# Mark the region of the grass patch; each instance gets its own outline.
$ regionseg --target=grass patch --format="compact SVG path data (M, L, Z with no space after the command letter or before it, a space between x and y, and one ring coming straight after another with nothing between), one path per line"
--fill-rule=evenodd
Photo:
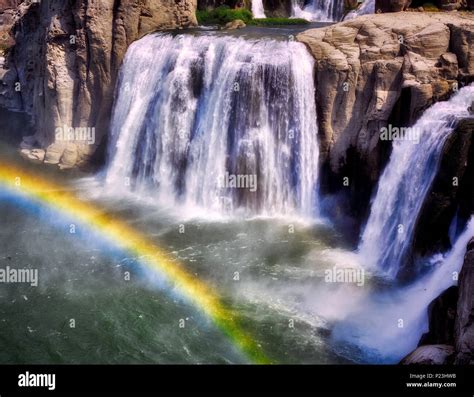
M260 19L253 19L248 23L249 25L260 26L265 26L286 25L305 25L310 23L310 22L304 19L300 18L264 18Z
M196 15L199 25L210 25L215 24L224 25L229 22L239 19L243 21L247 24L252 20L252 14L250 10L244 9L231 9L227 6L222 6L215 9L209 11L205 10L197 10Z
M235 20L242 20L246 25L261 26L290 25L301 25L310 24L307 20L299 18L271 18L253 19L253 16L250 10L244 8L238 9L232 9L227 6L221 6L212 10L197 10L196 15L199 25L224 25Z

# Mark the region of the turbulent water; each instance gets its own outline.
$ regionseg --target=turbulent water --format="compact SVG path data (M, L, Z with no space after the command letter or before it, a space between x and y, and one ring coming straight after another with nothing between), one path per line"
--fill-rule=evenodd
M0 363L247 363L248 359L234 345L200 310L182 301L160 283L140 262L140 258L111 248L105 238L79 226L75 235L67 231L72 220L53 211L27 204L0 192L0 210L4 215L0 220L0 266L35 267L39 272L39 286L35 288L28 285L2 285L0 315ZM368 361L361 350L344 342L332 341L330 330L338 312L337 307L324 307L324 301L316 297L334 296L336 286L324 283L324 269L332 267L338 259L331 254L344 244L334 231L323 225L309 226L293 222L291 234L287 222L270 219L211 221L200 219L187 219L170 214L168 210L114 194L104 195L95 184L89 193L82 185L75 186L83 198L145 234L160 247L181 263L188 272L212 287L239 320L244 331L262 347L262 351L273 361L281 363L343 363ZM186 225L186 233L179 233L180 224ZM179 328L180 319L185 321L185 328ZM75 328L70 327L70 319L75 319ZM354 287L355 293L363 291L360 287ZM315 306L325 317L315 313ZM124 277L125 272L130 272L130 279Z
M112 131L107 178L107 183L115 188L125 187L128 183L136 190L144 190L161 202L175 205L179 203L219 212L235 213L240 210L246 214L275 215L295 213L310 216L317 211L317 180L318 148L313 76L313 60L302 44L289 41L261 40L257 41L226 37L179 35L151 35L133 44L127 53L120 77L112 123Z
M344 0L311 0L302 2L297 0L293 0L293 16L299 18L303 18L310 21L333 22L342 20L344 13Z
M376 290L365 294L357 299L357 303L343 321L338 323L333 330L333 339L353 343L365 352L369 358L372 352L375 358L380 356L388 358L387 362L397 362L416 348L423 333L428 331L428 307L430 303L449 287L456 284L459 272L462 266L467 244L474 235L474 218L471 218L462 234L458 238L451 251L444 255L440 254L425 259L426 265L430 267L430 271L420 279L405 287L396 289L392 288ZM369 258L361 257L360 260L363 264Z
M367 265L379 269L390 276L395 276L406 257L411 245L417 217L426 195L437 172L440 153L447 138L453 130L459 117L468 116L467 109L474 99L474 85L463 88L448 101L437 103L427 110L416 124L407 131L406 139L393 143L393 150L389 162L380 179L377 191L371 206L371 212L361 240L360 255L367 261Z

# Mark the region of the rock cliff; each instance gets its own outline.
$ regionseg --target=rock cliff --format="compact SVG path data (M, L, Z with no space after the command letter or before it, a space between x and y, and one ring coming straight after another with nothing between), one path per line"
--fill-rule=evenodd
M360 227L368 215L370 196L391 151L390 144L379 139L380 128L391 124L398 127L411 126L424 110L436 101L447 99L460 86L474 80L474 19L471 13L408 13L368 15L327 27L305 31L297 36L297 40L305 43L315 59L316 97L321 148L321 192L332 199L330 206L327 210L334 219L342 218L346 231L353 224L351 232L356 242ZM340 214L349 214L350 218L341 217Z
M81 163L96 151L98 144L107 133L113 99L113 94L118 70L127 48L134 40L154 30L170 29L195 25L196 0L54 0L39 2L28 0L15 5L10 32L16 43L4 57L0 76L3 88L0 94L0 105L10 109L24 111L30 115L36 131L35 142L24 143L27 155L30 144L45 148L44 159L50 163L60 163L60 167L70 167ZM56 129L72 127L95 128L95 145L55 141Z

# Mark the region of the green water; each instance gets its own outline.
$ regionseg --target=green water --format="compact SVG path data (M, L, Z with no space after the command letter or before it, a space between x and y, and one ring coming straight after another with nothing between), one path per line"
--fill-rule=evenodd
M69 234L69 220L58 218L53 214L29 212L14 202L0 201L0 267L37 268L39 272L39 287L21 284L0 284L0 363L244 363L249 362L226 336L197 308L188 304L162 284L137 261L122 252L115 252L87 232ZM80 187L78 194L141 231L182 263L191 274L215 288L224 303L236 313L243 330L252 337L274 363L345 363L366 361L364 353L354 346L332 338L333 320L317 313L313 300L319 305L325 305L314 293L319 290L335 288L324 283L324 270L334 265L334 259L328 253L340 251L344 244L342 238L329 227L319 223L305 224L283 219L251 219L245 220L189 218L185 219L169 211L129 198L103 197L93 189Z
M6 199L0 190L0 268L38 268L39 285L0 283L0 363L249 363L248 359L235 346L198 308L189 304L140 263L138 258L131 257L79 226L77 235L69 233L70 219L62 218L55 212L26 208L14 200ZM333 327L345 319L339 306L341 288L347 301L355 299L362 290L354 286L331 285L324 282L324 270L345 261L350 249L341 236L324 223L303 223L293 219L228 219L191 213L177 209L162 208L131 196L102 192L100 182L83 181L79 172L59 172L53 167L39 166L19 159L15 150L0 145L3 158L22 168L40 173L138 230L180 261L189 272L215 289L226 306L233 310L243 330L254 339L268 358L276 363L363 363L373 360L357 347L333 337Z

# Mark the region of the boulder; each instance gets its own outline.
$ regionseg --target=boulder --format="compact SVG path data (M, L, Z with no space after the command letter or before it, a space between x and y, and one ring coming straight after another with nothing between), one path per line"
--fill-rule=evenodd
M225 25L225 29L231 30L244 28L246 26L245 22L239 19L238 19L230 22Z

